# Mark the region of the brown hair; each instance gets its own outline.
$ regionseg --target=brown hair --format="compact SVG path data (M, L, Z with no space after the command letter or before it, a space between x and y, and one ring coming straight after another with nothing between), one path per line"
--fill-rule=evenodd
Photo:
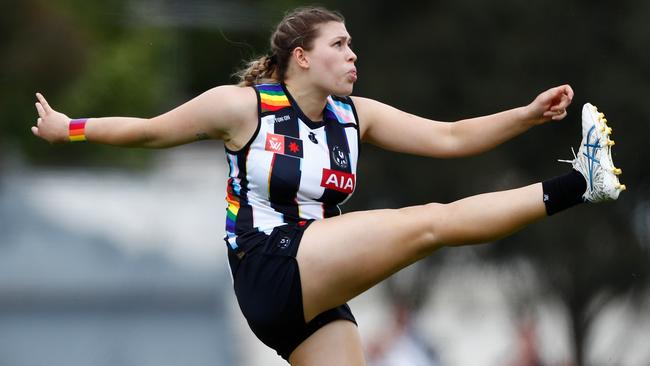
M270 39L270 54L261 57L248 62L246 67L235 74L239 79L239 86L251 86L259 83L270 82L284 82L285 75L292 52L297 46L309 51L313 46L313 41L318 35L317 26L323 23L334 21L344 23L344 17L338 12L319 7L310 6L297 8L286 14L278 24Z

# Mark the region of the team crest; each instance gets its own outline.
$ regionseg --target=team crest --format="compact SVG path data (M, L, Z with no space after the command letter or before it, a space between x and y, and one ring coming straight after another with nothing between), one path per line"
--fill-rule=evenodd
M337 166L342 169L347 169L349 166L348 154L338 146L334 146L331 152L332 158L332 159Z

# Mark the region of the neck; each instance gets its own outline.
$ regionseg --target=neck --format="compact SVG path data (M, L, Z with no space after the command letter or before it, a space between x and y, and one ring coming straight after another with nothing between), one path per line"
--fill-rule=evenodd
M303 113L312 121L323 121L323 111L327 102L327 94L324 94L316 88L302 85L294 81L290 81L286 80L285 84L287 88Z

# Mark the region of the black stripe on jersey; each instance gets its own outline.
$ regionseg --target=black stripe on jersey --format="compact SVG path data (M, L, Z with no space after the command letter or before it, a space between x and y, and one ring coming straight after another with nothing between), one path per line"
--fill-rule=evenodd
M247 168L247 161L250 147L248 147L243 153L237 154L238 177L240 181L240 193L239 195L240 205L235 224L235 233L237 236L236 242L241 248L240 238L240 234L246 233L254 229L253 222L253 216L252 207L249 203L247 195L250 189L248 188L249 183L246 176Z
M347 173L351 173L351 162L348 142L344 129L337 120L328 120L325 126L325 131L329 154L330 164L330 169ZM342 192L327 188L325 188L323 195L317 200L324 203L323 212L324 210L324 217L330 217L339 215L340 211L338 204L342 202L348 197L347 193Z
M274 155L269 178L269 200L272 208L283 215L283 221L287 223L294 223L300 221L298 205L296 198L300 183L301 177L301 158L275 153ZM295 115L291 109L279 111L278 117L289 112L290 118L281 122L274 123L274 133L299 139L299 122Z

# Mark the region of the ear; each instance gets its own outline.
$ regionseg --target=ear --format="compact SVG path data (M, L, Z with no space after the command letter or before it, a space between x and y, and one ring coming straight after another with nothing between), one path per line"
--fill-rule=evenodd
M306 51L301 47L296 47L293 51L292 53L293 57L296 62L296 63L300 68L307 69L309 68L309 60L307 56Z

